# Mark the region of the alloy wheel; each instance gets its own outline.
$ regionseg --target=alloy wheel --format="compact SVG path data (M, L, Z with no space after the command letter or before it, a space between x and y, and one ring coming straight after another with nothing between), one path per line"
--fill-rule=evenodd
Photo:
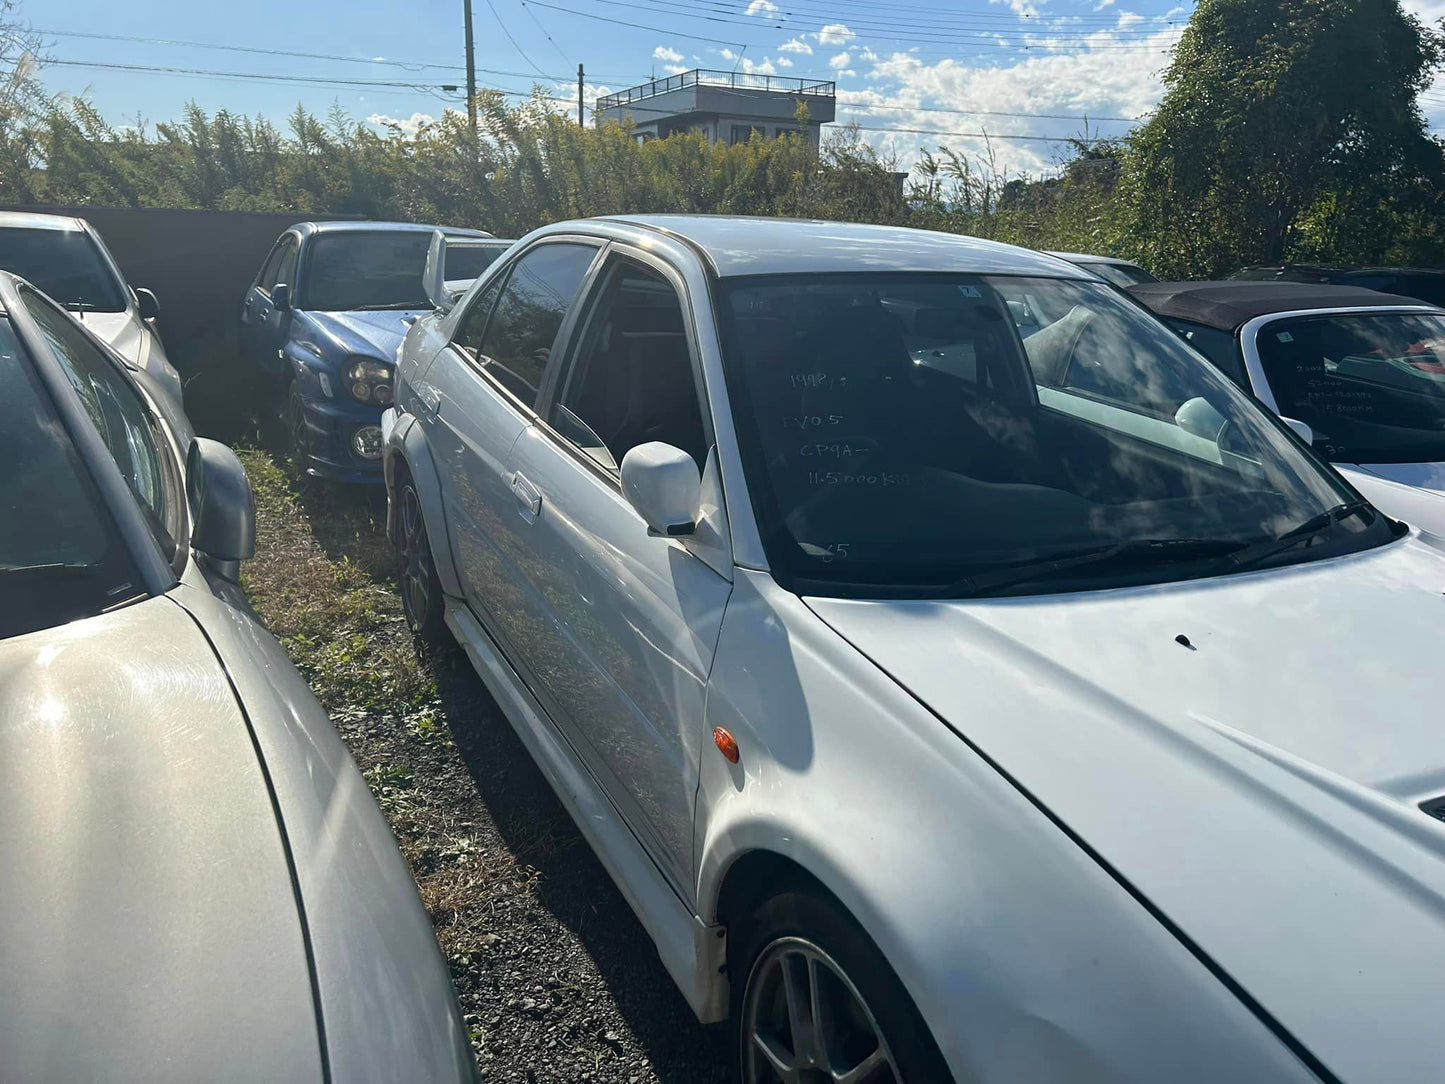
M879 1024L853 982L824 950L802 937L784 937L773 942L757 957L744 996L740 1036L742 1073L745 1084L901 1084L902 1077Z
M402 490L400 505L401 523L402 592L407 614L414 628L419 629L427 624L432 603L431 585L435 575L418 496L414 488L408 484Z

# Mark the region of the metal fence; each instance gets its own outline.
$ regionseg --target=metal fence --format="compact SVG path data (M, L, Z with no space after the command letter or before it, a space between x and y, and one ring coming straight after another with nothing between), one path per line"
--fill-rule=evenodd
M817 81L795 77L697 69L653 81L599 98L597 104L599 110L626 105L687 87L708 86L736 89L761 90L796 95L836 97L836 84L832 81Z

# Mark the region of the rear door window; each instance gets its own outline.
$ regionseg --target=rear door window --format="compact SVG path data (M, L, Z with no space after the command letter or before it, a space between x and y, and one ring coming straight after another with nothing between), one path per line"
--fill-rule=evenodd
M1176 331L1190 345L1238 385L1247 391L1251 390L1238 345L1232 333L1191 322L1177 319L1170 319L1165 322Z
M535 407L544 374L563 321L576 298L598 249L590 245L560 242L537 245L518 259L488 321L477 358L490 374L528 408Z

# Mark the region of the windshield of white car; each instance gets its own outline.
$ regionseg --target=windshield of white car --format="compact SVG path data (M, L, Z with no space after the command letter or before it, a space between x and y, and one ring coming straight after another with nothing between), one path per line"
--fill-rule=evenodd
M1445 459L1445 316L1427 313L1367 314L1360 313L1297 318L1268 323L1255 337L1261 363L1281 414L1306 422L1313 429L1314 447L1332 461L1350 463L1436 462Z
M123 312L126 307L126 292L88 235L82 231L15 227L0 229L0 268L24 278L61 305L74 310L104 312Z
M1284 427L1184 346L1173 333L1103 284L1058 279L896 274L758 277L724 282L721 300L726 366L741 450L770 565L781 581L800 591L843 595L936 596L1078 590L1189 578L1338 554L1385 543L1395 527L1367 506L1359 515L1323 514L1354 506L1359 496L1312 457ZM1273 549L1268 545L1288 535L1299 542Z
M431 234L423 231L353 231L321 232L310 240L303 261L303 281L297 304L306 310L326 312L374 309L432 309L422 282Z
M0 489L0 639L60 624L104 610L140 593L140 578L109 514L35 374L22 355L10 322L0 317L0 460L9 465Z

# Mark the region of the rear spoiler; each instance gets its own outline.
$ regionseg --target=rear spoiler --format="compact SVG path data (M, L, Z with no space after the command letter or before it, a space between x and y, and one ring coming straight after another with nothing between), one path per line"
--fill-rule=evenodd
M498 243L490 237L449 236L441 230L434 230L428 250L423 277L423 284L426 295L436 309L442 312L449 312L473 280L469 279L447 279L446 274L446 255L449 249L482 248L496 248Z

